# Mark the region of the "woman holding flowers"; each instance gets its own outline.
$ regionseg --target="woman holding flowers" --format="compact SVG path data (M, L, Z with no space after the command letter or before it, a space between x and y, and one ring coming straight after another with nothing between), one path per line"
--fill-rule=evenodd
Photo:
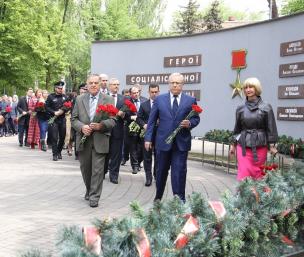
M197 111L201 112L201 108L196 105L196 99L183 93L182 92L184 81L183 75L179 73L174 73L169 76L169 93L159 95L155 100L149 117L145 138L145 147L148 152L152 146L152 140L154 128L158 121L158 126L155 139L155 148L157 152L157 158L158 164L156 178L156 193L155 200L161 200L166 184L169 170L171 166L171 181L173 194L177 196L183 201L185 201L185 193L187 169L187 160L188 152L191 148L191 129L199 125L200 119ZM193 107L199 107L194 112ZM170 136L171 140L167 140Z
M38 99L37 103L36 104L35 110L37 114L36 113L37 120L38 118L38 123L40 131L40 140L41 150L43 151L47 151L46 142L46 135L48 128L48 120L50 117L45 108L45 102L47 98L48 94L47 90L43 90L41 95Z
M42 95L42 91L39 89L38 88L30 99L28 103L28 108L31 112L29 123L29 127L28 132L27 142L31 147L33 150L35 147L35 145L39 145L40 143L40 131L36 114L35 108L38 101Z
M237 108L236 113L236 117L234 133L236 144L231 146L230 154L235 154L237 151L238 169L237 180L242 180L247 177L252 177L253 179L257 179L263 176L263 169L260 168L266 162L268 147L273 155L275 155L277 151L275 147L278 137L277 129L274 114L270 104L263 102L261 97L262 89L260 82L257 78L249 78L244 81L243 90L246 97L245 103Z

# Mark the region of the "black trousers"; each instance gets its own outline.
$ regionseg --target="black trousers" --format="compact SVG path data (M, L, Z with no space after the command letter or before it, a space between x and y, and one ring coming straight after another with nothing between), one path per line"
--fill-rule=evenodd
M119 175L120 166L122 158L122 150L123 138L116 138L112 136L111 135L110 142L110 147L109 152L106 158L105 165L105 175L109 169L109 173L110 179L117 180Z
M65 137L66 135L66 119L64 118L57 118L52 125L49 125L49 131L51 138L52 151L53 155L61 154L62 149L63 149Z
M152 180L152 170L153 158L154 158L153 172L153 176L156 180L157 168L157 161L155 148L151 149L148 151L147 152L144 146L144 142L142 142L143 156L144 167L146 178L146 180Z
M128 138L129 137L128 128L125 124L123 131L123 146L122 150L123 158L126 162L127 161L129 160L130 150Z
M28 124L24 124L24 125L19 124L18 127L18 134L19 144L21 145L25 144L23 145L27 144L27 140L28 128Z

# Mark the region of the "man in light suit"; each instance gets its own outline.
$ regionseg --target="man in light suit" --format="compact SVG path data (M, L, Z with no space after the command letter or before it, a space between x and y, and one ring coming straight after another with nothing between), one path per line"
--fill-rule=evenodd
M107 119L97 123L93 121L98 105L110 104L114 105L114 99L111 97L100 92L100 79L99 75L93 74L87 78L88 93L78 96L72 113L72 125L76 132L76 147L79 157L81 171L86 188L85 200L89 200L90 207L97 207L102 190L102 186L104 177L104 167L106 155L109 151L109 142L111 131L115 124L115 120L112 118ZM84 143L80 145L80 141L83 135L86 135L87 137Z
M171 181L173 194L177 196L183 201L185 201L185 193L187 169L187 160L188 152L191 148L191 129L195 127L199 124L200 120L199 116L195 116L185 121L185 117L189 114L192 109L192 105L196 103L196 99L183 93L182 92L184 81L183 75L179 73L174 73L169 76L169 88L170 92L165 94L159 95L155 100L149 117L147 129L145 137L145 147L147 151L152 147L152 140L154 127L158 120L159 120L155 141L155 146L157 153L157 159L158 163L156 183L157 190L156 191L155 201L162 198L166 184L169 169L171 168ZM166 138L179 126L183 128L177 135L173 142L169 144L165 143Z

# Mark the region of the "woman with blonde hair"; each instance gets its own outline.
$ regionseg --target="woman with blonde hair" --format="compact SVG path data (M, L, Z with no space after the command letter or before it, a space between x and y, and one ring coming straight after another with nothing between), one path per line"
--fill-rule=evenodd
M235 150L237 152L238 168L237 180L242 180L248 177L255 179L262 177L262 171L260 167L266 162L268 147L270 150L271 154L275 155L277 151L274 144L277 142L278 136L275 118L271 105L263 101L261 97L262 89L260 81L256 78L247 78L243 84L243 90L246 97L246 102L242 105L237 107L236 114L235 126L234 130L235 144L231 146L230 154L235 154Z
M46 136L48 128L48 120L50 117L50 115L46 112L45 107L45 102L46 100L48 95L48 91L47 90L43 90L42 89L40 98L39 98L37 103L36 108L38 123L40 131L40 140L41 150L43 151L47 151Z

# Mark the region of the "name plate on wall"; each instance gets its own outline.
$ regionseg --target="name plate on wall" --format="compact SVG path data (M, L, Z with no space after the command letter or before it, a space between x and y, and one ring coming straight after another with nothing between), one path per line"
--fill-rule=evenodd
M278 107L277 110L277 118L278 120L295 121L304 121L304 107Z
M302 85L295 85L279 86L278 89L278 98L281 99L304 99L304 84L300 84Z
M179 67L196 66L200 66L201 64L201 54L196 54L198 55L190 55L180 56L164 57L164 67Z
M281 64L279 67L279 77L281 78L285 77L289 77L304 76L304 62L297 62L299 63Z
M138 74L126 75L126 83L127 85L140 84L144 85L151 84L168 84L168 80L171 73L167 73L169 74ZM193 72L191 73L181 73L184 77L185 84L196 84L201 82L201 72Z
M299 40L290 42L281 43L280 48L280 56L286 56L299 54L303 54L304 52L304 39L301 39L303 40Z
M184 93L191 96L196 98L197 101L200 101L200 96L201 90L183 90Z

